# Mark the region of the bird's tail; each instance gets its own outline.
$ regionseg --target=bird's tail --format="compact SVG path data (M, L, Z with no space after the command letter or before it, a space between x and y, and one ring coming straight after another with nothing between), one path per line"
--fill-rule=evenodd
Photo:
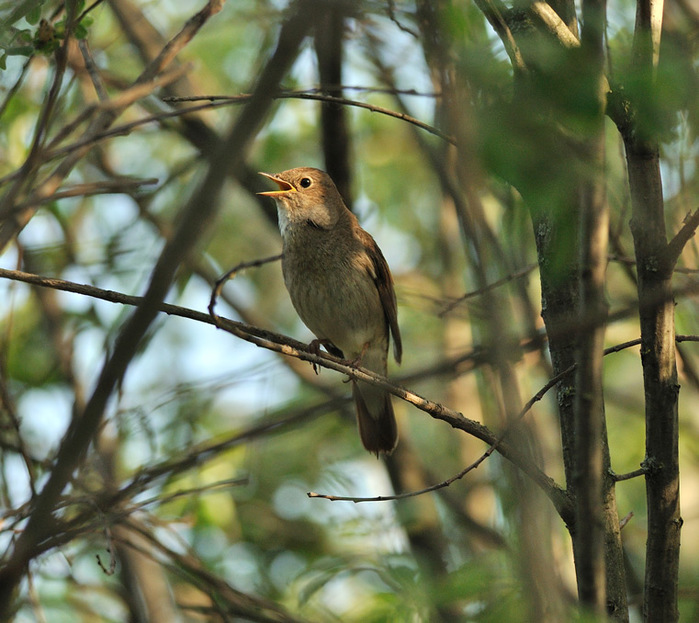
M398 440L398 431L390 394L380 388L364 383L353 382L353 395L356 405L358 426L361 440L365 448L378 456L381 453L390 454L396 447Z

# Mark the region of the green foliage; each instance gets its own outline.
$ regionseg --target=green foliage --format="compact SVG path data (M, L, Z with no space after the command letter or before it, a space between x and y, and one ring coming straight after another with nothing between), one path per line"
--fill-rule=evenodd
M15 6L6 16L0 9L0 48L2 52L0 56L0 69L5 70L7 66L7 58L11 56L19 56L30 57L35 53L50 55L60 46L65 37L67 19L65 15L59 20L53 23L42 17L46 0L24 0L19 3L7 3ZM71 35L76 39L83 39L87 37L89 27L93 24L93 19L90 15L86 15L79 21L72 24ZM80 15L85 6L84 0L74 2L76 15ZM22 27L24 21L30 28Z
M384 462L362 452L344 376L251 345L204 322L160 314L107 404L102 426L52 514L54 523L31 570L32 594L20 589L19 620L144 620L137 570L162 583L158 606L169 619L262 620L271 606L307 621L539 621L534 586L563 621L585 620L572 604L575 584L569 533L546 497L526 516L528 492L497 452L441 491L389 502L349 502L307 497L307 492L361 498L416 491L454 476L485 453L488 445L396 398L402 440L394 456ZM506 428L506 403L514 394L520 407L553 376L541 316L541 278L569 284L578 262L580 181L604 174L611 213L607 286L611 314L605 347L638 338L637 295L626 168L618 128L607 119L605 171L591 171L584 148L596 104L580 74L581 56L562 47L523 12L504 15L531 69L525 77L515 72L502 43L475 2L357 3L338 35L344 49L344 97L411 115L456 138L458 147L379 111L345 107L354 209L387 256L395 278L405 353L401 368L391 362L388 375L401 385L497 432ZM132 3L149 35L143 41L103 2L88 13L82 0L68 16L62 2L25 0L0 4L0 68L27 56L27 70L0 73L0 205L28 222L4 256L2 266L139 297L213 159L229 158L215 147L241 116L245 102L178 115L180 109L209 102L165 102L162 97L250 93L273 54L287 11L279 2L228 2L179 53L177 61L194 66L174 83L164 80L124 109L116 105L148 62L199 8L184 2ZM133 309L82 293L41 290L3 280L0 316L0 503L3 552L23 529L33 484L40 492L60 446L71 409L80 415ZM225 180L215 224L200 234L197 250L182 261L167 301L205 313L214 279L234 265L281 252L275 210L254 173L306 165L326 167L319 102L281 98L274 103L235 177ZM653 93L643 92L631 56L633 9L622 7L626 21L609 31L611 102L643 119L639 127L661 139L668 234L677 232L697 201L697 58L680 29L667 35ZM644 461L643 390L639 347L605 358L604 393L613 471L630 473ZM227 284L215 310L223 316L310 342L290 303L277 262L247 270ZM575 399L573 387L560 385L536 404L506 441L519 451L530 450L540 468L564 488L558 407ZM682 481L690 496L699 479L696 349L689 341L682 346ZM634 513L622 532L630 575L643 578L647 518L643 478L617 483L619 516ZM697 246L693 240L684 252L677 277L677 333L695 335ZM697 518L685 516L680 608L686 621L696 614ZM68 37L88 40L96 70L87 72L75 54L49 106L56 54ZM318 61L310 37L281 86L316 91ZM539 578L532 552L540 554L553 578ZM118 572L107 577L94 557L107 566L112 551ZM501 384L498 348L512 374ZM26 199L39 189L47 195L28 207ZM61 168L77 153L76 161L63 178Z

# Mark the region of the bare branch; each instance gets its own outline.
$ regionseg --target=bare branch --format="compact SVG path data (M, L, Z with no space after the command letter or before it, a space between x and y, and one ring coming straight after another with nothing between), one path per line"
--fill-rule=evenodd
M581 52L586 66L579 77L594 107L594 120L585 141L588 153L585 163L590 171L580 184L580 235L581 245L578 319L584 323L592 319L592 324L581 331L577 347L574 414L574 452L575 468L576 530L573 534L579 597L582 604L592 612L601 615L606 612L607 590L605 557L609 558L605 544L607 533L615 533L616 516L611 526L606 524L605 501L613 491L613 485L607 477L609 457L604 409L602 367L604 337L608 310L605 288L608 249L609 207L606 197L606 181L602 175L606 161L604 131L605 92L604 63L605 54L604 37L606 18L606 0L582 0Z
M274 256L256 260L244 262L237 265L228 271L221 277L216 282L213 288L208 308L210 315L217 326L220 319L215 313L214 310L217 300L221 293L223 287L228 281L233 279L244 269L259 267L267 263L280 260L282 256L279 254Z
M561 18L551 6L550 4L541 0L536 0L528 7L535 16L540 19L550 34L551 34L566 48L575 48L580 47L580 41L576 35L572 32Z
M493 453L511 431L514 424L518 422L527 414L534 404L542 399L544 395L564 377L574 371L575 365L551 379L526 404L518 416L510 421L495 442L476 460L457 474L439 483L416 491L387 496L369 497L354 497L338 496L311 492L307 493L309 498L320 498L332 501L350 501L355 503L375 501L387 501L403 499L417 496L447 487L478 467Z
M157 309L166 313L216 325L227 332L255 345L345 374L355 379L379 386L423 411L489 444L496 444L498 451L520 468L536 482L552 500L566 522L572 519L567 515L570 502L561 488L515 446L498 441L498 436L480 423L466 417L462 414L425 398L390 382L383 377L369 370L353 366L328 354L311 352L305 344L281 335L238 322L219 317L215 320L207 314L160 302ZM47 279L14 271L0 270L0 277L14 278L37 285L60 288L69 291L92 296L114 302L132 305L143 305L146 299L55 279Z
M486 286L467 293L458 298L447 305L438 313L439 317L444 317L458 305L467 300L481 295L488 291L510 282L514 280L525 276L537 268L539 264L531 264Z
M666 256L667 266L667 270L674 270L677 262L686 244L694 237L697 227L699 227L699 208L692 214L688 214L681 228L668 244Z
M79 40L79 47L85 63L85 67L91 79L99 100L104 101L108 100L109 96L101 76L90 51L88 43L86 39Z
M622 474L617 474L611 471L611 476L615 482L619 482L632 479L644 475L648 472L647 468L642 466L638 469L628 473Z
M503 4L498 0L475 0L476 4L500 38L504 45L515 71L523 72L527 70L527 67L521 52L512 32L503 15L505 8Z
M142 186L158 184L158 178L141 179L125 178L73 185L64 188L31 203L24 202L17 205L17 209L23 209L31 205L36 206L44 205L60 199L83 196L83 197L104 194L130 194Z
M456 139L446 134L437 128L419 120L403 112L398 112L393 110L359 101L320 93L294 90L296 91L282 91L273 95L273 99L303 99L357 107L398 119L409 123L434 135L451 144L456 144ZM220 96L216 95L181 98L163 98L167 102L207 100L213 103L234 104L247 101L251 95L243 94L236 96Z

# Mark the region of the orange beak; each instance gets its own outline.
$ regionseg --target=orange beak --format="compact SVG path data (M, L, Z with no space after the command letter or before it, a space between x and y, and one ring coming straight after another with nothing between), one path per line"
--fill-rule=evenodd
M279 190L272 191L258 192L258 195L274 197L275 196L289 192L296 191L296 189L289 183L281 179L274 175L268 174L263 172L259 172L259 174L271 180L276 183L279 188Z

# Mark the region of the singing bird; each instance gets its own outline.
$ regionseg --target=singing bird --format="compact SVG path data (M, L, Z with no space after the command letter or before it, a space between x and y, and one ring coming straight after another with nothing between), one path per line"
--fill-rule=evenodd
M330 176L319 169L303 167L291 169L275 175L260 173L277 184L278 190L258 193L275 199L283 242L282 265L283 277L293 305L301 319L317 338L310 344L316 348L322 344L332 354L385 376L387 371L389 335L393 337L393 351L396 361L400 363L402 351L393 281L387 262L372 236L360 226L356 217L346 206ZM356 407L359 432L364 447L375 454L392 452L399 440L390 394L379 388L366 383L353 381L352 388Z

